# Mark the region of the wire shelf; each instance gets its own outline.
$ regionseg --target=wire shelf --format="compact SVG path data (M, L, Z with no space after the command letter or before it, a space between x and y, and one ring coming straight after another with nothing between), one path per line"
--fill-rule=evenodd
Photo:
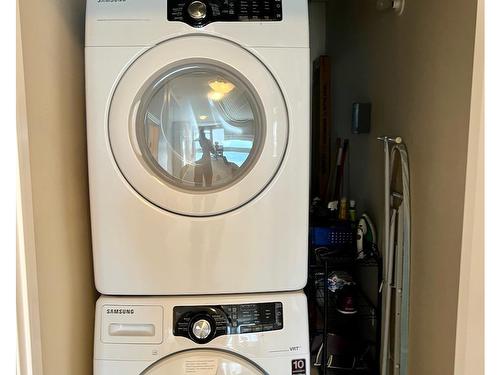
M381 273L381 262L379 257L370 257L357 260L355 251L332 251L326 252L320 256L314 256L310 259L309 274L309 279L307 288L309 299L312 322L310 330L312 340L318 336L323 337L322 342L327 347L325 338L331 333L343 335L350 338L359 343L360 347L362 342L366 342L366 331L372 332L374 336L370 336L375 341L371 347L366 366L362 368L341 369L328 367L328 358L321 358L321 366L317 367L319 373L323 375L363 374L378 375L378 367L374 358L378 358L380 329L380 316L379 301L373 303L359 284L352 287L357 313L350 314L342 313L336 303L335 293L328 289L326 285L325 275L330 275L333 270L344 270L356 275L360 273L362 269L373 268L377 278L376 283L380 283ZM325 287L328 291L325 296Z

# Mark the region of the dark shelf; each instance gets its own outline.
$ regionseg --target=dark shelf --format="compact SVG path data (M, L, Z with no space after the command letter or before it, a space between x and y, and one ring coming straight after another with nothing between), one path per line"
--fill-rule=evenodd
M337 270L349 271L353 276L359 274L363 269L370 268L375 269L373 284L377 289L381 279L382 264L380 258L373 257L361 259L356 259L356 252L352 250L345 250L341 251L332 251L322 256L311 255L309 267L309 280L307 288L310 306L310 312L313 317L314 323L311 327L311 340L319 335L323 336L323 345L327 347L326 338L331 333L347 337L358 343L360 348L369 341L373 341L366 363L369 368L355 369L341 369L327 368L328 356L322 356L322 365L318 367L319 373L323 375L365 374L378 375L378 359L380 348L380 298L378 294L375 303L370 300L358 282L355 288L355 296L357 312L353 314L345 314L338 311L334 303L334 293L328 290L326 297L324 291L327 287L327 279L331 272ZM367 334L372 339L367 339Z
M380 260L375 258L371 258L357 259L351 256L344 256L340 255L338 256L334 256L319 260L315 260L315 262L310 264L309 267L310 271L322 270L325 266L324 267L325 262L328 262L330 270L336 267L346 265L360 267L378 267L380 264Z

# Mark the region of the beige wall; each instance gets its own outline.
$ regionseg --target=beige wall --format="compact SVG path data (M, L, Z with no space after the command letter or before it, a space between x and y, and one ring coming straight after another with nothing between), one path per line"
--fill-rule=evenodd
M93 311L95 296L92 271L87 181L84 93L83 41L85 0L41 0L37 1L19 0L19 5L24 65L27 117L31 173L35 242L37 266L39 307L43 368L46 375L87 375L92 373L92 347Z
M375 10L375 1L357 0L335 0L330 2L327 18L327 51L333 58L333 100L334 126L338 134L351 138L351 174L350 185L353 198L360 200L360 206L374 216L381 231L383 220L383 148L375 138L380 135L402 136L408 147L410 158L412 206L412 258L410 336L410 375L447 375L453 373L464 194L472 68L476 0L408 0L405 14L399 18L390 12L382 13ZM371 134L354 136L350 134L351 102L367 100L373 103Z

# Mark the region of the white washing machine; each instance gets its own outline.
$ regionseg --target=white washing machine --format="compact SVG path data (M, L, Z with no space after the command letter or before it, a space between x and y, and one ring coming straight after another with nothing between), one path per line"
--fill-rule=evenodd
M103 294L150 295L234 293L298 290L306 284L309 163L309 58L307 0L210 0L196 1L174 0L88 0L87 5L86 36L86 68L88 151L94 266L97 289Z
M309 375L309 356L307 306L304 294L296 292L268 294L187 297L102 297L97 301L94 361L94 375L289 375Z

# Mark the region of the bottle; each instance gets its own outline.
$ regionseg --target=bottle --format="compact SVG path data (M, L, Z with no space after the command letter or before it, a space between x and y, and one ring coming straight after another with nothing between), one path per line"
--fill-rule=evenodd
M312 203L310 207L310 211L311 213L315 213L318 209L321 203L321 199L319 197L315 197L312 201Z
M351 222L355 222L356 220L356 201L354 200L350 200L349 210L348 215L349 213L349 219Z
M347 220L348 218L348 211L347 202L347 198L343 197L340 202L339 216L339 220Z
M339 202L336 200L328 203L329 215L331 220L334 221L338 219L338 217L339 209L338 211Z

